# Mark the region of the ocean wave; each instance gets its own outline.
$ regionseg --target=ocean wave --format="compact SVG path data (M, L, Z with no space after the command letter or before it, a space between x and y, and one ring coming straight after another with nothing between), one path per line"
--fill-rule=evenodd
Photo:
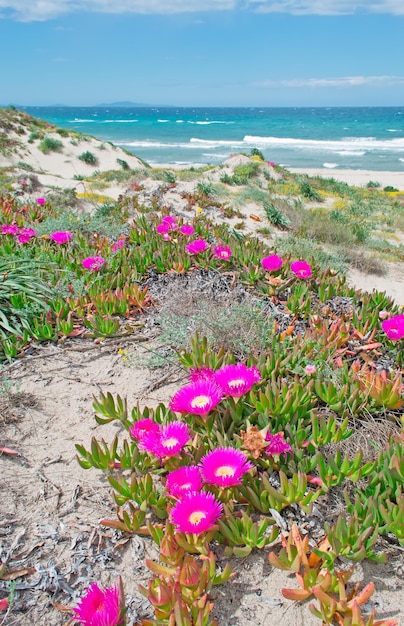
M88 119L76 118L72 119L74 120L69 120L69 123L95 123L93 119Z
M324 168L327 168L332 169L337 168L339 164L335 163L330 163L324 162L323 165Z
M217 124L230 125L235 123L232 121L218 121L214 120L210 121L196 121L188 120L187 124L202 125L208 125Z
M116 120L106 119L108 120L103 120L102 124L103 123L134 123L140 121L137 119L119 120Z
M291 147L304 150L308 149L335 152L352 149L370 151L378 150L383 151L404 151L404 138L384 140L379 140L373 137L346 137L339 140L314 140L310 139L286 138L246 135L243 140L245 144L252 145L262 145L268 147L272 146L277 147Z
M342 150L336 153L342 156L364 156L366 153L366 151L345 150L344 150Z
M157 122L160 123L166 123L170 121L166 119L165 119L158 119Z

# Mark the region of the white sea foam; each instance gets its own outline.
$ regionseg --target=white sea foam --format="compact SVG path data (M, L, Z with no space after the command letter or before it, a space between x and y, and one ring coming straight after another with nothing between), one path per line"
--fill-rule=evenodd
M166 123L170 121L166 119L165 119L158 119L157 122L160 123Z
M326 168L333 169L337 167L338 167L339 164L335 163L329 163L325 162L324 164L323 162L323 167Z
M340 151L336 153L343 156L362 156L366 154L366 151L345 150L344 150Z
M120 120L116 120L109 119L105 120L101 123L135 123L139 121L138 119Z
M221 124L226 125L230 125L235 123L232 121L218 121L214 120L210 121L196 121L188 120L188 124L203 125Z
M404 162L404 158L400 158L398 159L400 162Z
M293 138L288 137L284 138L267 136L254 136L246 135L243 140L245 144L254 145L262 145L266 147L293 147L294 149L313 150L319 150L333 152L338 152L342 150L359 150L372 151L376 150L385 151L404 151L404 138L391 139L387 140L378 140L373 137L346 137L340 140L317 140Z
M177 122L175 123L184 123L184 120L180 119L175 121Z
M92 119L86 119L78 118L74 118L74 120L69 120L70 123L94 123L94 120Z

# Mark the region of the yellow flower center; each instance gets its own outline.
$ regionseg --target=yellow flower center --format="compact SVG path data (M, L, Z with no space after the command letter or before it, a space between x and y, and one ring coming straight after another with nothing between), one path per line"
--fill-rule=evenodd
M208 396L204 395L200 395L193 398L190 404L192 408L203 408L208 404L210 399Z
M190 515L189 520L191 523L191 524L195 525L199 524L201 520L205 519L207 517L205 512L201 511L195 511Z
M179 443L178 439L174 438L176 437L172 437L162 442L162 445L167 448L169 448L173 447Z
M244 384L246 382L242 379L235 379L231 381L227 384L232 388L237 387Z
M182 490L191 489L192 486L191 483L185 483L181 485L178 487Z
M235 471L233 467L224 465L220 467L215 471L215 475L218 476L223 477L234 476Z

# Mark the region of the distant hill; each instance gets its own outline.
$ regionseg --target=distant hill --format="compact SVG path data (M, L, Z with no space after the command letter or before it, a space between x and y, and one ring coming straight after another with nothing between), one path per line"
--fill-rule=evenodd
M103 103L95 105L97 107L147 107L154 106L149 104L129 101L119 101L117 102L107 103Z

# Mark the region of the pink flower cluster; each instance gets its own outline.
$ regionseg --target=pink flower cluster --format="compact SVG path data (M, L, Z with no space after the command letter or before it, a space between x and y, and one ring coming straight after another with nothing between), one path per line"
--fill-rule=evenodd
M171 472L167 475L166 488L168 494L178 500L171 511L171 519L180 532L199 534L210 530L222 513L223 506L210 491L201 491L203 485L215 485L221 488L233 487L240 484L243 476L253 468L253 464L249 461L245 453L235 448L226 448L222 447L206 453L198 466L185 466Z
M258 369L254 367L249 367L241 363L224 366L215 371L208 368L196 369L192 370L190 375L191 383L178 390L170 402L170 409L175 412L184 413L189 413L204 416L208 414L221 401L224 396L229 396L238 398L247 393L255 383L261 381L261 375Z
M163 426L161 426L149 418L146 418L135 423L130 427L129 431L132 437L138 440L140 448L160 458L164 458L174 456L183 450L191 438L191 434L187 425L183 422L177 421L171 422Z
M101 589L97 583L93 583L87 590L86 594L79 602L77 606L74 610L75 615L74 620L78 622L83 626L118 626L121 619L121 594L118 586Z
M1 234L6 235L10 235L15 236L18 243L23 244L28 243L31 239L33 237L37 235L37 233L34 229L30 228L24 228L26 227L20 228L14 224L5 224L0 226L1 230Z
M299 278L304 280L309 279L312 275L312 269L310 265L305 261L295 261L290 264L290 268L293 273ZM283 262L282 258L275 254L266 257L262 259L261 264L264 269L268 272L275 272L281 269Z
M158 233L163 235L163 238L168 242L171 238L169 232L178 230L181 234L187 237L192 236L195 231L192 225L188 224L184 224L180 226L177 222L175 216L163 216L161 223L157 225L156 229Z

